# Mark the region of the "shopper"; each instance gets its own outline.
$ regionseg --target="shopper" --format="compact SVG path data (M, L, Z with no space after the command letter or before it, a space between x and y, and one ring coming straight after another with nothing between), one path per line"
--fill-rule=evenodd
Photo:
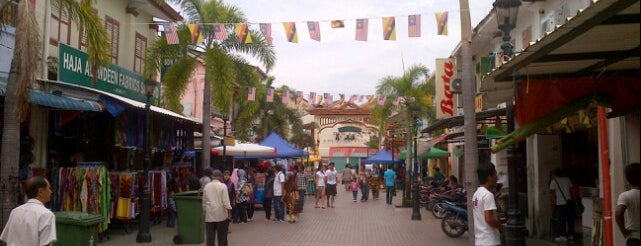
M283 193L283 187L285 183L285 177L284 170L282 165L277 165L276 168L277 172L274 180L273 189L273 195L272 199L275 212L275 217L274 222L284 222L284 210L283 197L282 199Z
M330 208L328 207L334 208L334 201L337 194L338 174L338 173L335 169L335 165L332 161L329 164L329 170L326 171L325 174L327 178L326 188L327 202L327 207Z
M477 173L478 180L480 185L474 194L472 202L473 208L473 215L474 223L475 245L500 245L500 235L499 230L502 230L504 226L496 219L495 214L497 209L494 195L491 191L497 180L497 173L494 164L490 162L482 162L478 164Z
M368 201L369 195L369 179L370 175L366 169L364 165L362 165L360 170L358 180L359 178L359 182L361 193L361 197L360 202L364 202Z
M220 170L213 170L212 174L213 180L204 187L202 202L206 225L206 246L214 246L217 237L218 246L227 246L228 244L227 238L229 222L232 218L232 209L227 188L227 186L221 182L222 174Z
M303 211L305 198L306 188L307 185L309 180L310 180L310 176L306 173L304 171L304 167L303 165L299 165L295 177L297 185L297 189L299 193L300 201L299 199L300 210L301 214Z
M351 189L351 183L354 178L352 172L351 166L350 164L346 164L345 168L342 173L341 179L343 184L344 184L345 191L350 191Z
M272 210L272 202L274 182L274 170L270 168L267 171L267 176L265 180L264 188L263 207L263 208L265 212L265 220L267 221L271 221L272 217L271 218Z
M295 175L291 173L287 175L285 184L283 188L283 200L286 206L287 212L287 221L290 223L295 223L299 218L300 209L299 205L300 195L299 195L297 182Z
M358 193L359 189L359 184L357 179L353 179L350 184L350 188L352 192L353 198L353 202L357 202Z
M379 198L380 182L381 177L377 166L374 166L368 181L369 181L369 187L371 190L373 199L376 200Z
M637 246L641 245L640 236L640 199L641 163L633 163L625 167L625 176L630 185L630 189L627 191L620 194L617 200L616 212L615 213L616 222L620 231L626 239L627 246Z
M56 233L55 217L53 213L43 205L50 201L53 194L49 181L41 176L35 176L25 180L25 188L28 201L26 203L13 209L10 214L4 229L0 237L0 241L3 241L9 245L50 245L57 240Z
M560 168L554 169L554 176L550 183L549 188L551 191L551 198L554 205L556 218L559 225L559 236L555 238L555 241L563 242L569 240L573 240L574 232L575 209L574 202L571 192L572 183L570 179L566 177Z
M392 204L392 200L394 193L395 185L395 181L397 177L396 172L392 169L392 165L389 165L387 171L385 171L384 175L386 190L386 203L388 204Z
M247 208L249 197L253 191L252 184L248 182L247 177L243 169L238 170L238 176L239 180L236 189L236 195L235 204L236 204L234 212L233 223L248 223Z
M327 176L325 174L325 166L321 164L321 165L315 175L314 181L316 190L316 195L315 208L319 208L319 200L321 204L321 208L325 209L325 199L326 193L325 189L327 180Z

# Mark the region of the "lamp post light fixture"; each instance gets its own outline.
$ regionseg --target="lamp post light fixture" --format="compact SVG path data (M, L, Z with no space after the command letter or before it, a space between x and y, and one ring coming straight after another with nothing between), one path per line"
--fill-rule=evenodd
M149 169L151 165L150 152L151 152L150 145L150 139L149 135L150 127L150 115L151 99L158 83L150 79L144 81L146 101L145 109L144 138L144 145L143 149L144 155L143 172L144 178L140 201L141 211L139 221L139 227L136 239L136 242L141 243L151 242L152 240L150 232L150 207L151 199L150 201L149 174Z
M226 153L226 148L227 142L226 144L227 136L227 123L229 120L228 116L225 114L223 114L222 116L223 124L224 122L223 129L223 142L222 140L223 152L222 156L223 158L222 162L223 164L223 168L227 168L226 165L226 158L227 160Z
M506 228L506 245L525 245L525 227L518 208L518 181L515 158L517 154L517 150L514 145L510 145L507 150L509 195L508 209L507 213L508 217ZM513 46L510 41L510 33L515 27L519 8L521 4L521 0L496 0L493 5L496 12L498 28L503 32L503 35L501 48L504 55L510 57L513 53ZM507 104L507 132L514 132L514 109L512 99Z
M421 217L419 203L419 180L418 165L417 150L418 128L419 126L418 121L419 107L412 107L411 110L413 122L414 131L413 136L413 153L410 152L410 154L413 154L413 169L412 198L412 202L413 206L411 220L421 220Z

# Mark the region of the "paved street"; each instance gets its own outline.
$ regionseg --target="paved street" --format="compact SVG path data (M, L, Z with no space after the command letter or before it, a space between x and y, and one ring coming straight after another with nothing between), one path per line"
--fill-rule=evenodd
M434 219L432 215L423 209L421 211L423 220L419 221L410 220L412 211L408 208L396 208L392 205L386 205L382 192L382 199L353 203L351 197L351 193L339 191L335 208L322 209L313 207L313 200L308 195L300 221L294 224L268 222L264 221L264 210L258 210L255 215L256 220L247 224L233 224L231 228L232 232L229 236L230 245L346 245L469 245L469 234L464 234L461 238L453 239L446 236L440 229L440 220ZM174 228L167 228L163 224L151 226L152 245L173 245L172 238L178 231ZM135 241L136 231L126 233L122 230L115 230L110 233L110 239L98 244L102 246L110 246L137 245ZM400 199L400 194L395 199L394 203L398 203Z

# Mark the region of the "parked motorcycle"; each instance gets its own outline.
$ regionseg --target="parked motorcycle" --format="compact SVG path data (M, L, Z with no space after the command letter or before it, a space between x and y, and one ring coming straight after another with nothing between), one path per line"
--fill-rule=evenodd
M452 237L460 237L464 232L468 230L468 218L467 209L458 206L450 202L443 202L444 206L448 209L448 212L441 222L441 226L442 230L447 236Z

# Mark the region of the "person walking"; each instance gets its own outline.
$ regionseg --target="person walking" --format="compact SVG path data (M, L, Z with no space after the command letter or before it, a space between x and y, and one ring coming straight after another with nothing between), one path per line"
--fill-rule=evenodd
M212 171L213 180L206 185L203 189L202 207L205 215L206 231L206 246L214 246L217 238L218 246L227 246L228 242L227 238L229 222L232 218L232 209L227 186L221 182L222 176L221 171L216 169Z
M357 179L353 179L350 184L350 188L352 192L353 198L353 202L357 202L358 193L359 189L359 184Z
M368 181L369 185L369 187L371 190L373 199L376 200L379 198L380 182L381 177L377 166L374 166L372 170L372 174L370 176Z
M249 197L253 191L252 184L248 182L246 174L241 168L238 172L239 182L238 180L238 185L236 188L236 195L235 204L236 204L234 212L235 212L233 219L234 223L248 223L247 208Z
M494 195L491 191L497 180L497 173L494 165L490 162L482 162L478 164L477 173L477 177L480 185L474 194L472 202L473 210L475 245L500 245L500 235L499 230L501 230L505 227L495 218L495 213L497 209Z
M361 197L360 201L362 202L366 202L368 200L369 196L369 174L366 170L365 166L363 164L359 173L359 182L361 193Z
M303 211L305 198L306 188L307 184L310 179L310 176L304 172L304 166L299 164L298 169L298 170L295 175L296 182L297 186L297 190L299 193L299 199L300 211L298 212L302 213Z
M325 166L321 164L318 171L316 172L314 180L316 187L316 195L315 208L319 208L319 200L322 208L325 209L325 185L327 181L327 177L325 174Z
M625 167L625 176L630 185L630 189L622 193L618 196L615 217L617 225L620 231L626 239L626 246L637 246L641 245L640 236L640 199L641 163L633 163Z
M345 168L342 173L341 178L342 182L344 185L345 191L351 191L351 183L354 178L352 172L351 166L348 162L348 164L346 164Z
M263 204L263 208L265 212L265 220L267 221L271 221L272 217L271 218L272 210L272 199L273 195L274 179L274 170L270 168L267 171L267 175L265 179L264 190Z
M391 205L392 203L392 199L394 195L395 183L395 181L397 177L396 172L392 169L392 165L389 165L387 171L385 171L384 175L386 190L386 203Z
M49 181L45 178L41 176L34 176L25 180L25 192L27 196L27 202L13 209L10 214L8 220L0 237L0 241L6 242L8 246L35 245L50 245L57 241L56 230L55 215L43 205L51 200L52 192Z
M549 188L552 196L551 201L553 201L556 218L559 225L559 236L555 238L555 241L564 242L568 240L572 241L574 237L574 230L575 210L573 198L571 192L572 182L563 172L560 168L554 169L554 176L550 183Z
M332 161L329 164L329 170L326 171L327 181L326 185L327 203L327 207L330 208L334 208L334 201L337 194L338 173L335 169L335 165Z
M298 220L299 216L300 208L299 199L300 201L300 196L298 190L298 185L294 174L291 173L287 175L285 184L283 190L283 200L286 206L287 212L287 221L290 223L294 223Z
M277 172L274 180L273 189L273 195L272 199L275 212L275 217L274 222L284 222L284 206L282 197L283 195L283 187L286 180L285 179L284 169L283 169L282 165L277 165L276 168Z

